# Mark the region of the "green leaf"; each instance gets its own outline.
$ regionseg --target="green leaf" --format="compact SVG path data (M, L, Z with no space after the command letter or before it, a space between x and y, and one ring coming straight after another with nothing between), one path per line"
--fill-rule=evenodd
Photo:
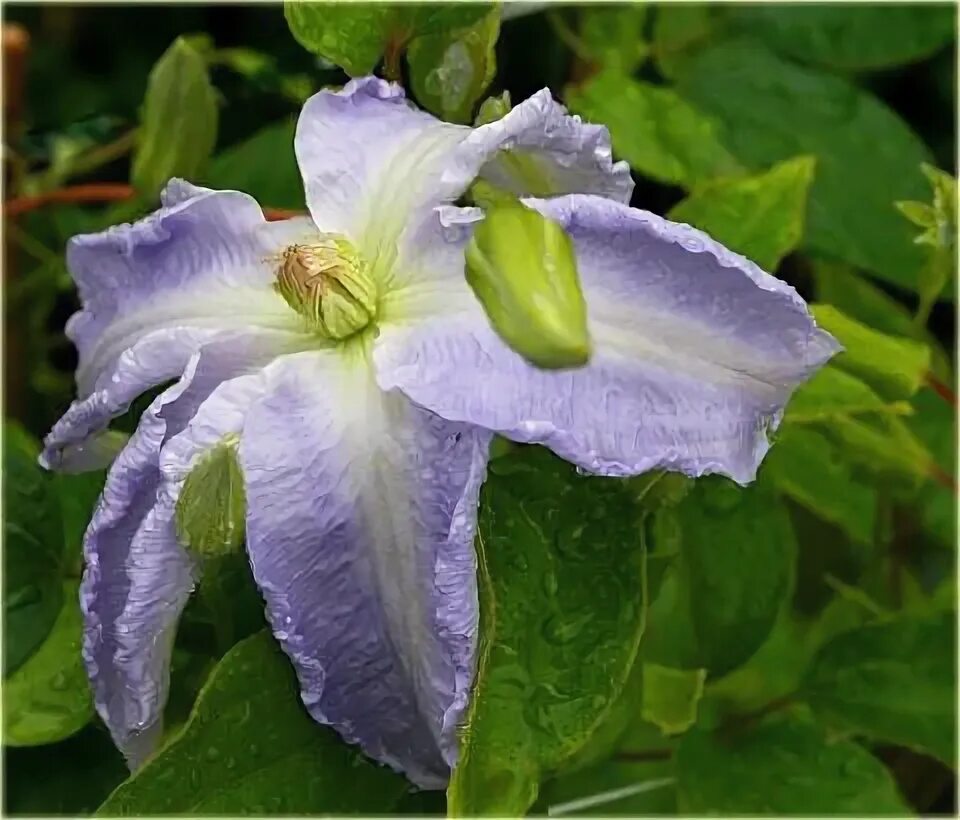
M861 418L838 418L822 427L823 431L842 446L848 457L854 462L879 475L902 480L912 487L931 476L934 459L923 444L900 419L892 416L876 416Z
M764 463L763 469L782 493L818 516L840 528L853 540L865 544L870 544L874 541L878 504L877 491L872 485L864 482L852 470L839 447L819 431L805 427L787 424L781 430L775 444Z
M179 542L202 557L212 557L239 551L244 541L245 531L246 501L243 478L236 451L237 443L236 439L225 439L202 455L188 475L176 503L176 528Z
M473 25L490 10L490 4L462 2L447 4L409 3L372 3L343 0L339 2L313 2L309 0L285 0L284 11L289 28L295 39L308 51L340 65L352 77L371 73L386 50L402 48L414 36L436 34Z
M81 653L82 621L76 580L64 583L62 608L50 632L34 654L3 682L3 743L8 746L28 746L52 743L70 736L84 727L94 713Z
M642 717L657 726L666 734L678 734L686 731L696 722L698 705L703 693L707 669L682 670L651 663L643 663L643 690L641 710Z
M817 301L830 304L849 316L881 332L895 336L914 337L916 332L910 312L902 303L869 280L858 274L850 265L817 259L813 262L813 272Z
M218 116L216 93L210 81L206 62L203 56L183 38L178 38L157 62L150 74L142 112L139 144L132 164L132 184L146 197L154 198L171 177L182 177L190 179L199 177L213 150L217 138Z
M653 54L659 71L666 77L674 77L684 59L711 40L717 27L718 9L715 4L690 2L672 4L658 4L653 29Z
M785 55L807 63L845 70L865 70L886 68L924 59L953 41L956 30L956 12L951 6L932 4L875 6L856 4L779 5L773 6L757 5L737 8L733 11L736 22L756 34L768 45Z
M571 239L560 225L514 200L488 206L484 218L476 227L466 251L466 279L497 333L513 350L538 367L553 369L579 366L587 362L592 352L586 321L586 308L578 276L576 257Z
M719 680L708 682L700 705L701 725L712 727L733 716L762 710L769 703L778 701L792 694L798 686L811 654L811 629L792 612L784 609L764 643L748 661Z
M812 378L800 386L790 399L784 418L791 424L810 424L816 422L828 422L834 419L877 414L888 414L896 416L906 416L913 412L908 401L887 401L876 394L871 387L846 371L829 364L816 372Z
M679 75L679 93L722 124L720 137L736 158L750 168L759 169L798 155L816 156L818 172L811 188L805 247L848 262L902 287L915 289L923 257L910 234L910 226L891 205L896 200L922 198L926 187L918 166L930 157L926 146L894 112L868 93L841 78L786 62L750 40L734 40L717 45L684 62Z
M661 182L689 187L701 179L739 172L740 166L720 141L716 122L683 99L672 89L632 79L613 71L599 74L580 87L567 92L567 101L571 109L588 121L602 123L609 128L615 152L630 163L634 170Z
M681 741L676 762L680 814L791 815L830 816L840 814L866 815L911 813L898 792L892 777L882 764L859 745L845 740L830 742L817 725L796 715L768 720L753 730L723 734L698 731L688 733Z
M63 559L63 530L60 506L52 476L41 469L37 462L39 447L19 425L5 421L3 432L3 503L4 634L3 651L4 677L8 677L20 667L42 643L52 628L61 610L62 600L61 563Z
M239 190L248 193L266 206L280 208L301 210L305 208L303 186L293 148L295 123L291 120L284 120L264 127L248 139L227 149L216 156L211 162L205 178L206 184L216 189Z
M585 768L607 759L615 752L623 736L629 728L635 716L639 713L643 683L643 665L638 657L633 664L627 680L613 704L608 708L602 720L597 723L585 744L578 749L576 753L565 761L558 773L565 774ZM648 598L650 593L648 588L646 594Z
M907 398L912 395L923 385L930 368L930 351L926 345L913 339L892 337L875 330L849 317L831 305L811 305L811 311L820 326L835 336L845 349L832 359L832 365L856 375L875 387L881 393L892 398Z
M378 62L391 35L395 17L394 8L386 3L329 2L319 3L305 0L284 0L284 12L290 31L299 44L312 53L336 63L352 76L359 76L371 73Z
M783 257L797 248L803 237L809 190L814 174L815 160L811 157L798 157L775 165L769 171L750 177L717 180L695 187L691 195L674 207L668 215L671 220L688 223L703 230L733 250L746 256L766 270L775 270Z
M847 315L885 334L916 339L927 344L931 353L931 370L941 378L948 379L952 378L953 369L948 356L940 343L926 328L919 326L906 306L866 278L857 274L848 264L814 260L812 269L815 285L816 301L829 303Z
M954 765L956 758L955 731L956 724L955 655L955 614L951 612L932 618L902 617L841 633L821 648L813 661L802 686L801 695L822 719L831 725L872 739L909 747L933 754L948 765Z
M792 424L807 424L815 422L827 422L836 418L848 418L854 416L876 414L909 415L912 411L908 401L889 401L878 396L874 390L854 375L829 364L817 372L811 379L800 386L792 396L785 411L785 420Z
M490 2L470 2L466 0L457 0L457 2L444 3L422 2L397 5L398 13L415 36L439 33L445 31L460 29L473 25L486 15L495 5Z
M410 73L410 84L418 101L427 109L449 121L460 123L470 123L476 102L486 90L496 73L496 60L495 49L500 27L500 11L496 8L469 28L419 36L412 41L407 54Z
M771 630L790 587L796 546L787 512L768 481L762 480L741 489L728 480L715 477L700 478L686 497L666 515L657 517L661 528L669 524L675 531L677 555L651 608L642 656L647 661L684 669L706 668L712 676L720 676L746 661L764 641ZM661 531L656 540L658 544L668 539Z
M956 472L957 436L957 422L955 409L932 391L921 391L911 401L916 412L906 421L911 431L928 449L945 476L954 476ZM957 494L953 489L930 482L920 493L916 505L920 519L926 531L934 536L944 546L954 550L957 540Z
M362 814L389 813L409 786L404 778L367 760L358 749L343 742L333 730L314 723L300 701L293 669L269 633L263 632L236 645L219 663L204 686L185 729L108 797L97 813L103 815L137 816L163 814Z
M577 475L574 469L539 447L527 447L490 465L491 474L483 490L478 536L481 604L481 640L476 681L461 740L460 757L447 792L450 814L522 814L535 801L540 780L576 755L614 707L632 669L643 627L644 553L640 510L626 482Z
M644 40L644 31L649 8L645 2L635 1L620 4L588 6L580 10L580 40L587 52L607 69L628 75L644 60L649 50Z

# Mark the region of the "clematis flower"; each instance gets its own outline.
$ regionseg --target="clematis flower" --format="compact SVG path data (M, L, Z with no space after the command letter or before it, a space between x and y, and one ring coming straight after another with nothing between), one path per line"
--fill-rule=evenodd
M176 623L201 570L178 540L173 513L189 471L215 446L234 447L246 492L246 550L274 633L297 670L303 700L312 717L425 788L443 787L457 755L457 728L468 700L474 669L478 616L474 542L478 496L492 434L544 445L587 472L624 477L657 468L751 481L791 391L838 350L833 338L817 328L795 291L702 233L628 206L632 185L626 165L612 163L607 131L570 116L543 90L498 121L475 129L443 123L407 103L400 88L370 77L309 99L300 117L294 142L311 216L269 224L251 196L170 181L158 211L140 221L71 239L66 257L84 304L66 330L79 349L78 398L46 439L42 461L53 469L80 470L102 465L111 422L143 391L171 382L143 413L136 431L114 461L85 541L83 653L98 711L133 767L145 760L159 737ZM566 371L536 370L500 341L464 280L464 248L482 211L452 204L478 176L519 195L553 193L559 196L523 200L572 236L587 304L594 354L588 366ZM518 157L537 178L515 176Z

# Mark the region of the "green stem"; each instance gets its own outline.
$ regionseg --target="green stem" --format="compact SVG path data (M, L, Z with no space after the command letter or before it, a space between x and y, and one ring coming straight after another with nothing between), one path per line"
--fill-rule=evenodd
M68 169L58 171L54 174L49 172L41 176L40 190L51 190L57 188L65 181L70 178L87 174L124 156L134 149L139 135L139 129L132 129L110 143L94 147L76 159Z
M594 58L585 44L567 24L559 10L553 9L546 14L549 23L560 40L580 59L588 63L593 62Z

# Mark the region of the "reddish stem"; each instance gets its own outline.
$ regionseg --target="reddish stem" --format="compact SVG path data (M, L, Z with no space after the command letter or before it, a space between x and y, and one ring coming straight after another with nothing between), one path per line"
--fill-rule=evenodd
M18 197L4 202L3 213L5 217L15 216L51 204L111 202L122 201L132 198L135 194L135 189L130 185L119 183L92 183L65 187L33 196ZM302 215L303 212L286 209L263 208L266 218L272 222Z
M956 494L958 488L955 478L949 474L936 464L932 464L929 468L929 474L931 478L942 486Z
M130 198L135 194L132 186L124 184L102 183L94 183L67 187L35 195L15 198L4 203L3 210L5 217L15 216L50 204L104 202L122 201Z
M265 207L263 209L265 217L269 221L279 221L300 216L304 216L306 212L288 209L270 208Z
M949 404L956 408L957 406L957 395L948 385L944 383L936 376L932 373L928 372L925 379L928 386L932 388L936 394Z

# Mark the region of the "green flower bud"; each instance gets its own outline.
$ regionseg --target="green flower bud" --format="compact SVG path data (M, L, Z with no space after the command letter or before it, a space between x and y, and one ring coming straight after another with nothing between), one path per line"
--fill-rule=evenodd
M501 95L488 97L481 105L475 120L475 125L479 126L491 123L500 119L508 113L512 109L511 99L509 91L504 91Z
M516 196L482 179L477 178L471 185L467 193L471 202L477 206L485 209L489 209L497 205L517 205L518 201Z
M346 339L366 327L374 319L376 304L376 287L369 275L367 267L351 243L342 237L329 236L316 243L290 246L285 250L277 275L276 289L293 309L308 319L319 333L335 341Z
M175 517L178 540L187 548L204 557L210 557L228 554L239 550L244 541L246 504L242 473L236 454L237 436L228 436L202 456L186 478L176 504Z
M495 331L515 351L536 366L548 369L578 367L589 361L591 349L586 322L586 308L578 277L576 259L571 239L559 225L514 200L511 204L501 200L488 208L485 219L478 224L466 252L466 279L484 308Z

